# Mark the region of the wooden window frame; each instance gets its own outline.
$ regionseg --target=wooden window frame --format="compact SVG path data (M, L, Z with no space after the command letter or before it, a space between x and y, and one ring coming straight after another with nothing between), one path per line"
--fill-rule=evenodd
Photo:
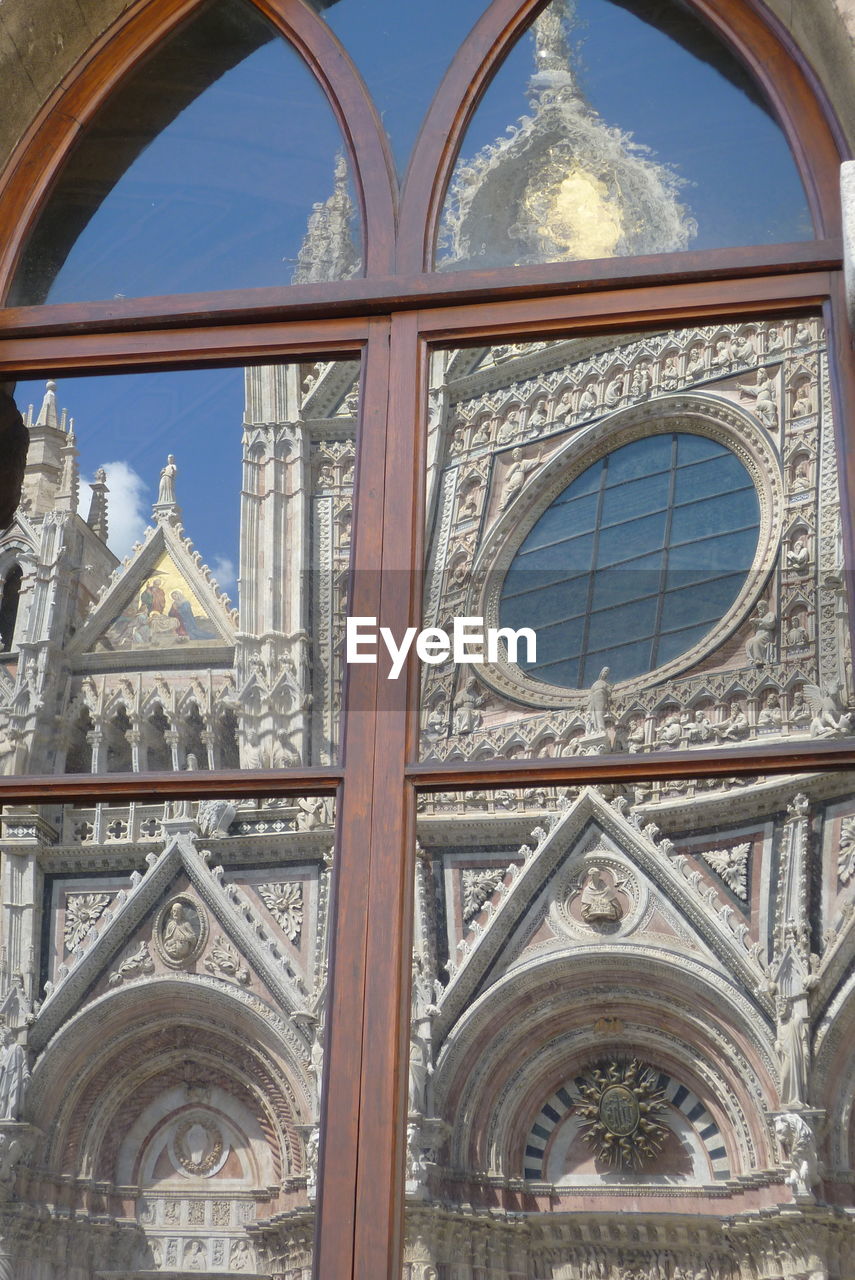
M350 153L367 241L365 276L345 282L155 298L0 309L0 375L9 376L171 368L251 361L360 357L362 369L353 531L351 612L376 617L396 632L419 622L423 535L426 369L430 347L707 321L717 316L779 317L822 311L829 338L844 514L855 491L855 386L842 275L838 166L848 156L840 131L799 56L757 0L689 0L760 82L779 118L803 177L816 228L813 242L446 274L430 270L430 248L464 130L503 54L542 6L543 0L493 0L460 48L429 110L399 194L387 140L360 76L330 30L302 0L252 0L297 47L326 90ZM828 741L789 748L727 748L662 756L490 762L450 767L417 763L418 673L413 661L391 692L380 666L359 665L348 670L340 766L272 771L174 774L1 778L0 802L21 803L212 795L249 796L319 792L337 795L337 857L315 1261L322 1280L371 1280L400 1274L416 791L648 778L792 772L855 767L855 747ZM138 0L96 44L49 100L22 140L0 182L0 219L9 232L0 254L0 298L5 298L25 239L76 136L121 80L200 0ZM846 564L855 564L853 521L843 518Z

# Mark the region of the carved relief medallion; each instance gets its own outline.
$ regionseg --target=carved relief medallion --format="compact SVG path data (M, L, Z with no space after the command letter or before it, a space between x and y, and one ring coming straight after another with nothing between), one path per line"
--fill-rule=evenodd
M617 857L610 849L604 847L592 850L581 865L574 861L559 878L551 913L553 920L562 930L577 937L592 940L594 935L607 936L624 935L638 923L648 895L623 859Z
M652 1161L663 1147L669 1130L656 1118L664 1112L666 1105L664 1094L658 1087L656 1070L633 1059L629 1062L611 1061L599 1064L588 1072L586 1078L579 1084L581 1099L578 1105L578 1113L583 1122L583 1136L598 1158L614 1167L627 1170L641 1169Z
M177 1170L191 1177L210 1177L221 1168L228 1154L228 1145L219 1127L208 1117L192 1117L183 1121L177 1126L170 1143L170 1154Z
M206 915L188 895L181 894L170 900L161 910L156 919L153 938L159 955L166 964L174 968L187 967L199 956L207 939L208 925Z

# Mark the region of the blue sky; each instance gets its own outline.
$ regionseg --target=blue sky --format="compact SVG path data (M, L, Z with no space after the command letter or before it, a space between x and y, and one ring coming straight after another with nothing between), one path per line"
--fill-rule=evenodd
M110 546L123 556L150 520L152 503L156 500L160 473L170 451L178 464L177 495L186 531L225 589L231 591L237 564L244 381L243 368L57 378L57 404L73 417L82 475L91 481L98 466L107 466L110 489ZM44 381L18 383L15 399L23 413L32 402L37 415L45 389ZM80 513L85 518L88 513L90 490L81 484ZM110 464L118 463L124 468L111 474Z

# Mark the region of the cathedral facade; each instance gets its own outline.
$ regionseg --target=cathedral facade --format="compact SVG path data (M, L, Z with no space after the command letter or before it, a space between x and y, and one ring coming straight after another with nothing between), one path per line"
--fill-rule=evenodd
M0 546L0 1280L131 1280L239 1276L263 1280L726 1280L852 1280L855 1237L855 814L846 398L833 240L785 245L799 265L795 286L770 249L698 252L680 279L671 255L688 254L705 225L679 167L630 135L584 95L577 5L514 8L525 44L524 108L500 135L465 146L432 197L435 255L408 303L362 297L382 276L354 151L342 146L306 219L289 286L305 309L289 329L267 297L253 314L255 346L232 323L227 290L195 328L132 298L118 356L102 337L124 297L63 321L46 297L17 297L9 325L32 323L105 346L2 356L41 377L36 403L19 405L28 445L20 502ZM109 467L89 466L96 423L75 407L75 391L138 366L166 379L169 363L239 370L243 413L198 428L196 452L170 436L143 481L152 500L131 546L113 550L119 503ZM380 669L371 698L346 660L346 623L364 601L397 599L406 574L410 620L436 636L466 618L500 633L495 651L413 663L398 694ZM201 463L222 448L237 516L235 587L224 582L210 514L228 506ZM322 65L324 5L282 0L284 29ZM652 303L643 270L612 304L607 274L622 259L667 262ZM667 31L747 92L724 53L714 59L676 4ZM365 513L406 508L412 558L403 557ZM362 1168L382 1172L372 1209L399 1217L377 1247ZM573 268L608 262L576 317ZM479 311L528 288L530 311ZM409 472L397 462L411 422L418 419ZM822 2L817 59L823 22L847 22L847 9ZM810 215L801 186L789 228ZM751 268L769 292L734 285ZM536 653L513 640L526 627L537 633ZM547 272L567 268L559 293Z

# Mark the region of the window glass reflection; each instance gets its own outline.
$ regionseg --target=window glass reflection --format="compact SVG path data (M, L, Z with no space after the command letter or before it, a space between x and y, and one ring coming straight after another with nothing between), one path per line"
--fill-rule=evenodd
M552 1277L728 1280L735 1272L766 1271L770 1224L782 1210L779 1189L764 1182L768 1161L783 1161L794 1190L812 1180L801 1153L824 1150L823 1116L848 1114L853 1049L847 1003L830 998L851 976L849 944L855 891L855 800L852 775L815 771L802 775L673 778L586 786L531 785L420 795L418 803L406 1144L406 1254L427 1275L499 1280L531 1273ZM721 1224L743 1180L756 1174L753 1184L766 1210L725 1243ZM826 1186L849 1186L851 1133L843 1120ZM798 1267L809 1252L836 1267L837 1247L797 1241L780 1246ZM795 1157L779 1146L781 1122L804 1143ZM662 1218L663 1195L680 1207L682 1227Z
M457 49L488 5L488 0L435 0L429 5L387 0L308 0L326 20L356 64L372 96L390 140L399 173L403 173L430 102Z
M42 1176L52 1186L66 1186L69 1213L79 1212L82 1229L75 1234L76 1267L91 1274L262 1274L264 1257L285 1252L310 1272L320 1130L330 902L336 815L334 796L300 795L236 801L223 798L82 806L42 805L3 813L3 843L31 878L33 900L24 910L5 904L4 945L13 979L3 978L4 1044L15 1043L21 1057L4 1055L5 1119L21 1142L43 1141ZM20 1280L33 1280L58 1255L49 1231L36 1241L6 1240L6 1256ZM90 1218L91 1192L74 1174L83 1164L96 1174L103 1196L118 1185L127 1189L120 1223L104 1238L102 1214ZM23 1045L38 1071L29 1079Z
M668 332L587 337L435 352L432 370L424 626L450 629L455 618L480 618L482 629L533 630L537 654L500 636L495 654L475 643L469 661L422 664L422 758L445 760L671 749L754 742L776 737L842 737L851 734L853 711L834 434L821 328L814 319L691 326Z
M342 138L325 95L297 53L247 0L214 0L183 25L130 74L104 104L70 154L26 247L9 299L11 304L83 301L347 278L360 270L361 234Z
M0 739L5 773L102 773L286 767L337 760L343 674L341 646L350 559L358 367L350 361L108 376L19 384L16 393L29 430L30 448L20 512L0 540L4 650L0 658Z
M507 58L483 98L465 136L444 209L436 257L438 269L519 265L560 260L591 259L801 240L813 234L802 186L785 139L760 95L738 63L681 3L655 4L646 0L552 0Z

